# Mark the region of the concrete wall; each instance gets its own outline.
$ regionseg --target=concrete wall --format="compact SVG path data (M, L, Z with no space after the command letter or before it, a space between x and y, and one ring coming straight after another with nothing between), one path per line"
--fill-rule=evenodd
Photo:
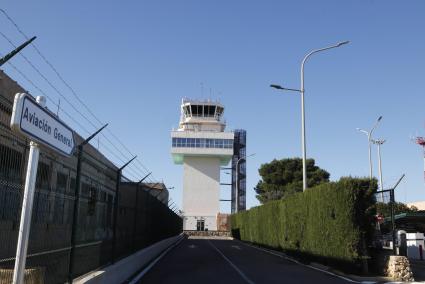
M231 229L231 223L230 214L219 214L221 213L217 214L217 230L220 231L230 231Z
M156 243L129 256L112 265L106 267L100 270L93 271L74 280L73 283L78 284L89 283L87 284L116 283L123 283L146 266L168 248L184 237L183 235L172 237Z
M196 230L196 217L200 218L201 217L205 218L205 227L209 230L217 230L216 219L217 214L219 211L220 187L220 159L212 157L185 157L184 162L183 200L184 224L184 230Z

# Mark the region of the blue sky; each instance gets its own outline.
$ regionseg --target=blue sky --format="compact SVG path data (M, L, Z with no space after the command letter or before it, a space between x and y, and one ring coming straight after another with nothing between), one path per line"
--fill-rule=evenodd
M173 164L170 154L170 130L178 124L181 97L218 99L224 104L228 129L243 128L248 132L248 153L256 153L248 162L247 207L258 205L253 188L257 182L259 166L276 158L300 156L300 99L297 93L282 93L268 87L271 82L299 89L299 71L301 59L308 51L344 40L350 40L351 44L313 56L306 66L307 155L316 159L317 164L331 173L331 179L335 180L342 176L368 176L367 138L356 131L356 127L369 128L380 114L383 119L374 137L388 139L382 148L384 184L389 187L405 172L406 177L397 190L396 197L399 201L425 200L422 150L409 139L413 135L425 135L424 51L425 1L162 1L6 1L0 4L27 34L37 36L36 45L72 86L80 97L102 121L110 123L110 128L158 179L163 179L167 185L175 187L170 196L180 205L182 185L182 167ZM22 51L83 113L88 114L31 47ZM12 62L56 101L59 97L21 57L15 57ZM0 13L0 31L18 45L24 39ZM9 66L5 64L4 70L34 95L40 94ZM61 106L91 131L95 128L87 124L62 98ZM12 46L0 36L0 53L5 54ZM377 152L373 149L374 172L377 176ZM69 124L86 136L85 132L68 120ZM222 189L222 198L228 198L228 189ZM228 204L223 204L222 211L228 211ZM230 177L223 174L223 183ZM134 168L130 174L139 170Z

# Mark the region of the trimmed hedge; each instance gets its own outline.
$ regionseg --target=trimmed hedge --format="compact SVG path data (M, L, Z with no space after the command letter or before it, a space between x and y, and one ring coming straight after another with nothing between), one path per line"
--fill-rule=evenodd
M280 249L306 260L312 260L335 266L347 271L359 271L361 267L361 260L363 256L367 256L366 246L372 235L374 227L373 219L375 198L373 193L376 189L376 181L348 177L336 182L332 182L320 185L310 189L303 193L298 193L282 200L273 201L261 206L232 215L231 219L232 233L235 238L276 249Z

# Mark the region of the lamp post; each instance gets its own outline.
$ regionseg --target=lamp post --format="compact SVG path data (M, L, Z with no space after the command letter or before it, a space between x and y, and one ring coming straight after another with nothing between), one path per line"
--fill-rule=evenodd
M383 182L382 170L381 159L381 145L385 143L387 141L385 140L379 139L377 140L371 139L372 143L378 146L378 164L379 172L380 188L382 192L384 189ZM381 194L382 202L384 202L384 196L383 192Z
M366 136L367 134L368 142L368 146L369 164L370 178L371 180L373 176L372 163L371 153L372 135L373 131L375 130L382 118L382 116L379 116L373 127L368 131L363 129L357 128L358 131L364 133Z
M307 181L306 158L306 145L305 122L305 104L304 95L305 91L304 84L304 67L305 63L310 56L316 53L330 49L339 47L349 43L349 41L343 41L331 46L313 50L306 55L303 59L301 65L301 89L295 89L285 88L274 84L270 85L270 87L281 90L295 91L301 93L301 109L302 139L302 149L303 171L303 191L307 190Z
M236 163L236 170L235 168L236 174L236 190L235 195L236 201L235 212L237 213L239 210L239 172L239 163L241 160L245 160L245 162L247 158L255 155L255 153L249 155L248 156L239 158Z

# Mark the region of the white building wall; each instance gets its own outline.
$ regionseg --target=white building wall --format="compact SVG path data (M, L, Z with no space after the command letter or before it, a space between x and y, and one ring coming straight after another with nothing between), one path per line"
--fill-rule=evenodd
M422 255L424 255L425 251L425 240L424 233L408 233L406 234L407 248L407 255L409 259L420 259L420 250L422 250Z
M184 159L183 198L184 226L184 230L196 230L196 219L201 218L205 219L205 228L209 230L217 230L216 217L219 210L220 188L220 157L195 157L185 156Z
M197 220L199 219L203 219L205 223L204 224L204 230L208 230L209 231L213 230L217 230L216 217L217 216L212 216L201 215L197 216L185 216L184 219L185 217L183 224L183 230L197 230Z

